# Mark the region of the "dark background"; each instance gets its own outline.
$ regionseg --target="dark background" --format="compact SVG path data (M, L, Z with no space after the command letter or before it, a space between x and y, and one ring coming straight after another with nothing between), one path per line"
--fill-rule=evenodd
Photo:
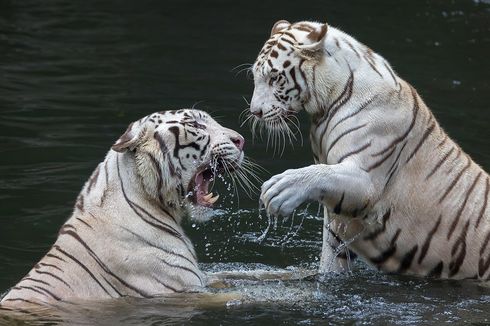
M15 284L45 252L55 240L58 229L71 212L76 196L91 172L130 122L154 111L195 106L214 114L222 124L240 131L247 139L246 152L269 171L263 178L287 169L311 164L307 133L308 119L302 115L305 145L287 149L282 157L272 157L272 151L266 151L265 141L252 141L248 127L240 128L238 114L248 106L242 97L250 99L254 81L232 69L243 63L253 63L274 22L279 19L324 21L349 33L388 59L399 75L414 85L445 129L477 162L489 170L490 166L490 81L490 1L325 1L145 1L27 1L0 0L0 293ZM321 221L309 215L297 236L286 243L280 240L298 225L298 220L290 227L289 222L272 233L271 238L263 244L253 242L268 223L258 217L257 198L249 199L241 192L240 201L225 192L218 218L202 226L187 226L202 262L215 264L220 262L259 263L280 267L315 264L321 245ZM381 276L368 270L362 264L349 281L361 276L366 283L378 281ZM448 290L442 285L441 295L433 304L448 307L467 296L451 298L444 294ZM401 315L423 316L431 302L421 303L421 310L400 310ZM485 293L472 309L487 311L490 298ZM360 290L348 282L338 291L356 296ZM379 296L394 304L388 295L393 289L389 287ZM318 308L322 317L331 307L327 304ZM401 284L402 293L413 285ZM428 282L428 288L441 286ZM309 211L316 216L316 206ZM286 320L291 317L283 316L276 320Z

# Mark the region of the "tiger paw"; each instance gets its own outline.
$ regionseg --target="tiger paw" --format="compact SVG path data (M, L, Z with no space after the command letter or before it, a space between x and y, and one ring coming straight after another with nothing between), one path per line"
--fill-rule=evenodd
M312 179L308 169L309 167L305 168L286 170L286 171L271 178L262 185L260 198L265 207L267 214L274 216L290 216L297 207L306 201L311 199Z

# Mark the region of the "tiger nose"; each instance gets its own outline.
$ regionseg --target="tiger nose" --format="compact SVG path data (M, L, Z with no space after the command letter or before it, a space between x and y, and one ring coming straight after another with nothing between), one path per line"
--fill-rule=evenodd
M253 113L256 117L261 118L263 114L262 112L263 111L259 109L258 111L252 112L252 115Z
M262 109L260 107L256 106L254 106L254 105L250 107L250 112L254 115L259 118L261 118L263 115Z
M241 136L231 136L230 139L235 145L239 150L243 150L244 145L245 141L243 137Z

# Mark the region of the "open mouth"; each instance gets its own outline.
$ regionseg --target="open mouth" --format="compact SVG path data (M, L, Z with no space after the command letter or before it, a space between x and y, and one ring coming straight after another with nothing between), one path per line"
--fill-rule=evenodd
M191 198L194 203L199 205L208 207L212 207L215 202L219 199L219 195L213 196L213 193L209 191L209 187L211 183L215 180L217 169L213 169L210 167L196 173L190 184L190 192L192 192Z
M191 180L188 189L188 193L190 193L189 199L195 204L202 206L208 207L212 207L216 203L219 198L219 195L214 196L214 195L210 190L210 186L218 175L222 174L225 170L223 164L225 164L222 160L218 159L215 167L207 164L198 169L198 171ZM227 170L231 172L239 167L234 164L231 165L227 165Z

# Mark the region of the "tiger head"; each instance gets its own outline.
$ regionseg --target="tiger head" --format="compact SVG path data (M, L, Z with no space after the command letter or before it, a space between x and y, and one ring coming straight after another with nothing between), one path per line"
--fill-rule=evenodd
M240 134L219 124L205 112L190 109L156 112L130 124L126 131L116 142L112 147L113 151L124 153L134 159L136 171L145 193L152 199L156 200L165 207L178 209L189 204L193 208L200 209L211 208L219 196L213 196L209 189L211 183L219 173L232 172L240 168L244 157L243 147L244 139Z
M261 50L252 68L254 80L254 91L250 106L250 112L255 120L263 122L269 130L280 127L290 120L291 116L303 109L310 99L311 95L309 91L308 82L312 76L312 66L322 58L327 31L327 24L308 22L303 22L292 24L286 21L282 20L275 23L272 29L270 37Z

